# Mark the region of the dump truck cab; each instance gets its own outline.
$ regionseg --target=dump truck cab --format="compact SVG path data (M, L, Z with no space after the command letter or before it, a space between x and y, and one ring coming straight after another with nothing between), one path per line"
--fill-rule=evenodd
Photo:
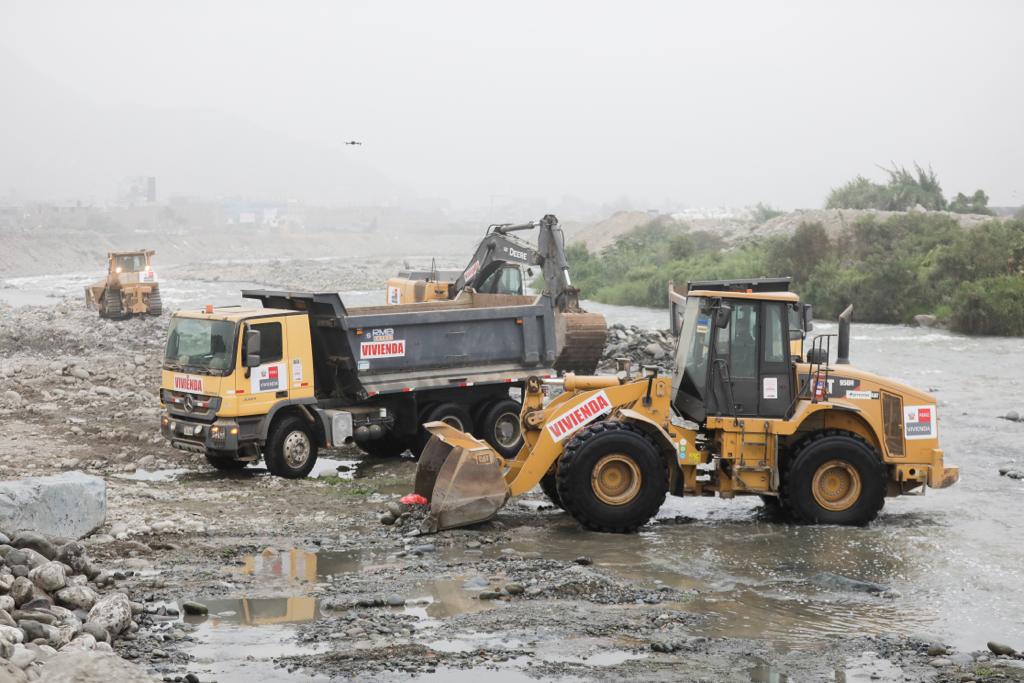
M152 259L156 252L152 250L136 250L138 251L112 252L108 253L108 271L105 279L85 288L86 305L98 311L101 317L114 318L125 318L139 314L158 315L162 314L162 302L156 274L153 269Z
M418 466L416 491L432 502L427 531L463 525L493 516L508 497L523 494L538 484L552 500L589 529L622 532L635 530L658 511L666 494L731 497L755 494L800 522L859 525L872 521L887 497L950 486L958 480L958 468L946 465L939 443L937 404L929 394L849 364L850 306L840 318L840 334L815 337L806 352L794 353L792 321L805 310L795 292L689 289L679 317L674 373L671 379L648 367L635 376L625 360L617 376L566 376L560 381L564 392L545 402L542 379L528 383L521 416L525 444L513 460L498 458L484 444L443 424L426 425L434 435Z
M209 306L199 311L184 311L174 314L169 327L162 369L161 403L165 410L161 425L163 435L177 448L204 454L213 465L222 469L237 469L258 458L264 445L281 452L268 453L268 467L284 472L304 466L311 452L315 458L317 430L296 430L295 434L271 434L272 427L313 416L308 407L316 404L309 322L307 315L291 310Z

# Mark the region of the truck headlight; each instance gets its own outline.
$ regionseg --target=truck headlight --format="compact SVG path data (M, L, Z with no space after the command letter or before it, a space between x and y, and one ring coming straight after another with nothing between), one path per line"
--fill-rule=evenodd
M225 438L224 428L218 425L215 425L210 428L210 437L216 440L221 440Z

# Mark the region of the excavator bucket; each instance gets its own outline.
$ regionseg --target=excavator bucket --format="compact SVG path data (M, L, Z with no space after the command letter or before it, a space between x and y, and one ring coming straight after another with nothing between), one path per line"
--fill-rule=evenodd
M430 505L430 512L421 530L428 533L482 522L492 518L503 505L509 496L503 475L503 460L488 444L443 422L433 422L423 425L433 435L422 452L416 472L415 492L427 499Z

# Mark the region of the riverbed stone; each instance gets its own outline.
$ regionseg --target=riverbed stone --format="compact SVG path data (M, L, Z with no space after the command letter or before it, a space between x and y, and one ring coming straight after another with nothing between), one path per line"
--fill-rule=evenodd
M55 594L58 604L73 609L80 609L89 610L95 605L98 599L97 593L87 586L70 586L60 590Z
M86 536L102 526L106 517L106 484L103 478L72 471L52 476L23 478L19 480L0 482L0 528L30 530L45 535L77 539Z
M119 634L126 630L132 622L132 613L130 601L126 595L118 592L106 596L97 602L89 611L87 621L101 625L109 633L113 635Z
M0 598L0 609L8 612L12 611L15 607L14 599L9 595L2 595Z
M152 683L156 680L148 675L141 667L114 654L97 649L93 650L72 649L59 652L42 667L38 683L106 683L115 681L119 683Z
M999 642L993 641L989 641L987 644L988 649L993 653L997 655L1004 655L1011 656L1016 654L1015 648Z
M19 622L19 626L24 633L26 641L34 641L39 639L43 639L49 644L61 644L61 636L59 630L54 626L30 619L26 619Z
M95 570L83 544L77 541L71 541L59 547L55 558L54 559L67 565L77 574L82 574L90 578L95 577L97 573Z
M208 607L204 604L193 601L184 601L180 603L181 610L186 614L191 615L204 615L208 614Z
M15 605L19 607L30 600L34 597L34 584L26 577L17 577L14 581L10 590L10 596L14 599Z
M12 627L16 627L17 623L8 611L0 608L0 625L3 625Z
M56 546L41 534L31 531L21 531L16 533L11 542L12 547L23 549L29 548L41 554L49 560L55 559L57 552Z
M65 587L67 583L67 579L64 566L62 563L51 561L31 570L28 578L39 588L47 592L52 592L57 591Z
M106 629L101 624L94 622L85 622L82 627L82 632L93 636L96 642L109 642L110 637Z

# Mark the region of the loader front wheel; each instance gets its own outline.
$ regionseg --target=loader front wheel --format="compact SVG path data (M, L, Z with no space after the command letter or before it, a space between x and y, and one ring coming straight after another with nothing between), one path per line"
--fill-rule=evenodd
M318 447L305 422L297 416L287 416L275 422L268 434L264 458L268 469L274 475L290 479L302 478L308 475L317 461Z
M813 436L802 445L795 454L783 484L783 501L797 521L810 524L865 525L874 520L882 507L887 486L887 473L885 465L872 447L861 438L845 432L829 431Z
M540 486L543 492L556 507L564 509L557 488L557 479L555 473L549 472L540 480Z
M620 533L634 532L654 516L663 503L668 489L668 474L665 462L650 438L627 423L615 421L603 421L586 428L571 440L559 462L556 476L557 492L563 508L585 527L591 530Z

